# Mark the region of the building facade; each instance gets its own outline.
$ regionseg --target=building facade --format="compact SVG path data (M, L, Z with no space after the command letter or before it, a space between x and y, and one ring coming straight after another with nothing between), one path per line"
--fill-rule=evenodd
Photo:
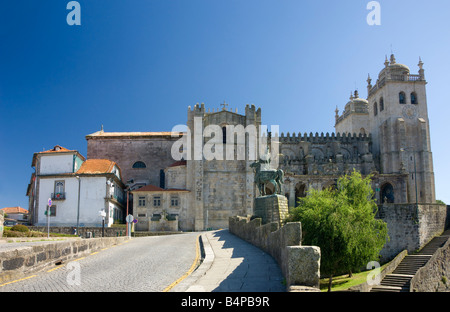
M116 221L122 220L124 216L125 201L120 169L115 162L105 159L92 159L86 160L78 151L70 150L60 146L56 146L52 149L34 154L32 164L35 169L26 193L29 197L30 224L37 226L46 226L48 221L51 226L65 226L69 227L88 226L102 226L102 218L98 213L103 210L106 214L104 226L110 226ZM49 208L49 200L51 205Z
M340 176L358 170L364 175L372 175L376 201L381 204L435 203L435 191L426 94L426 83L423 64L420 60L418 74L411 74L408 66L397 63L393 54L385 63L374 85L369 75L367 82L367 99L360 98L358 91L353 92L341 115L336 107L335 116L335 133L318 133L292 134L263 130L261 109L248 104L243 114L228 109L225 104L219 109L210 111L201 103L187 109L187 132L127 132L121 133L100 131L86 136L88 147L88 158L109 158L120 166L132 199L130 204L143 229L149 229L149 218L164 214L178 217L179 230L199 230L228 227L229 216L253 214L253 198L259 194L254 185L254 173L250 166L253 161L262 156L262 145L258 140L256 147L251 139L254 134L258 139L266 134L274 163L285 172L283 193L288 197L290 207L296 206L297 198L305 196L310 188L321 189L334 186ZM240 127L245 130L243 140L236 139L233 131ZM164 198L164 204L152 205L154 196ZM171 205L173 196L179 196L178 206ZM146 205L139 205L139 197L145 197Z

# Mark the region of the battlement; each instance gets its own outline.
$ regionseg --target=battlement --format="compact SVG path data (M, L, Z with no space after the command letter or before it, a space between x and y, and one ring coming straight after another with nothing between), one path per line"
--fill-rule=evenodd
M193 113L198 115L209 114L214 114L222 112L230 112L236 114L238 114L238 110L236 107L234 110L230 108L228 108L228 104L224 103L219 105L223 106L220 108L205 109L205 104L203 103L199 104L199 103L195 104L193 108L190 106L188 106L188 114L189 114ZM253 104L246 104L245 111L245 116L255 116L255 115L260 118L261 116L261 108L256 109L255 105Z
M290 134L289 131L287 134L281 133L280 138L279 136L279 141L283 143L294 142L346 142L369 141L373 138L370 133L369 135L360 133L358 134L354 133L352 134L340 133L334 134L336 133L328 133L324 134L323 131L320 135L317 131L314 135L311 131L308 135L306 132L303 136L300 132L297 136L295 133Z

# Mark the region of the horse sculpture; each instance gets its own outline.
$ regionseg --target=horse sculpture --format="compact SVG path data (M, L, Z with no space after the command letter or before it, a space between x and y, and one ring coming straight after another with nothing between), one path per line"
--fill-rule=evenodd
M266 184L270 183L274 186L275 194L281 194L282 189L282 185L284 182L284 175L283 170L277 169L265 170L261 171L261 161L256 161L249 166L255 169L255 176L254 181L257 185L260 192L261 196L265 196L266 194L265 188Z

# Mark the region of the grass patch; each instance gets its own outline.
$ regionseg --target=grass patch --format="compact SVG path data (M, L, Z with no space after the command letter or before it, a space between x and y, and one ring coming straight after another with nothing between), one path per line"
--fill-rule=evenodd
M376 269L365 271L358 273L353 273L351 278L348 274L337 276L332 278L332 284L331 291L346 291L351 287L359 285L364 283L367 281L367 277L370 273L374 271ZM320 290L327 293L328 289L329 278L320 279ZM381 266L381 272L387 264Z
M16 237L14 238L34 237L47 237L47 232L32 231L24 232L19 231L15 231L10 227L5 227L4 230L3 237L7 238L11 238ZM56 233L49 233L50 238L51 237L77 237L77 235L68 234Z

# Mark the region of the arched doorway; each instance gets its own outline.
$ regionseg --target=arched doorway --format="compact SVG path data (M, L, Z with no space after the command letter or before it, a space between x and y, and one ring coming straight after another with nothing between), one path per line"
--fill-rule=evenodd
M307 197L306 196L306 186L305 184L300 182L301 183L297 183L295 189L295 206L298 206L299 202L299 198Z
M384 203L394 203L395 199L394 193L394 189L391 183L386 183L382 186L381 191L381 202Z

